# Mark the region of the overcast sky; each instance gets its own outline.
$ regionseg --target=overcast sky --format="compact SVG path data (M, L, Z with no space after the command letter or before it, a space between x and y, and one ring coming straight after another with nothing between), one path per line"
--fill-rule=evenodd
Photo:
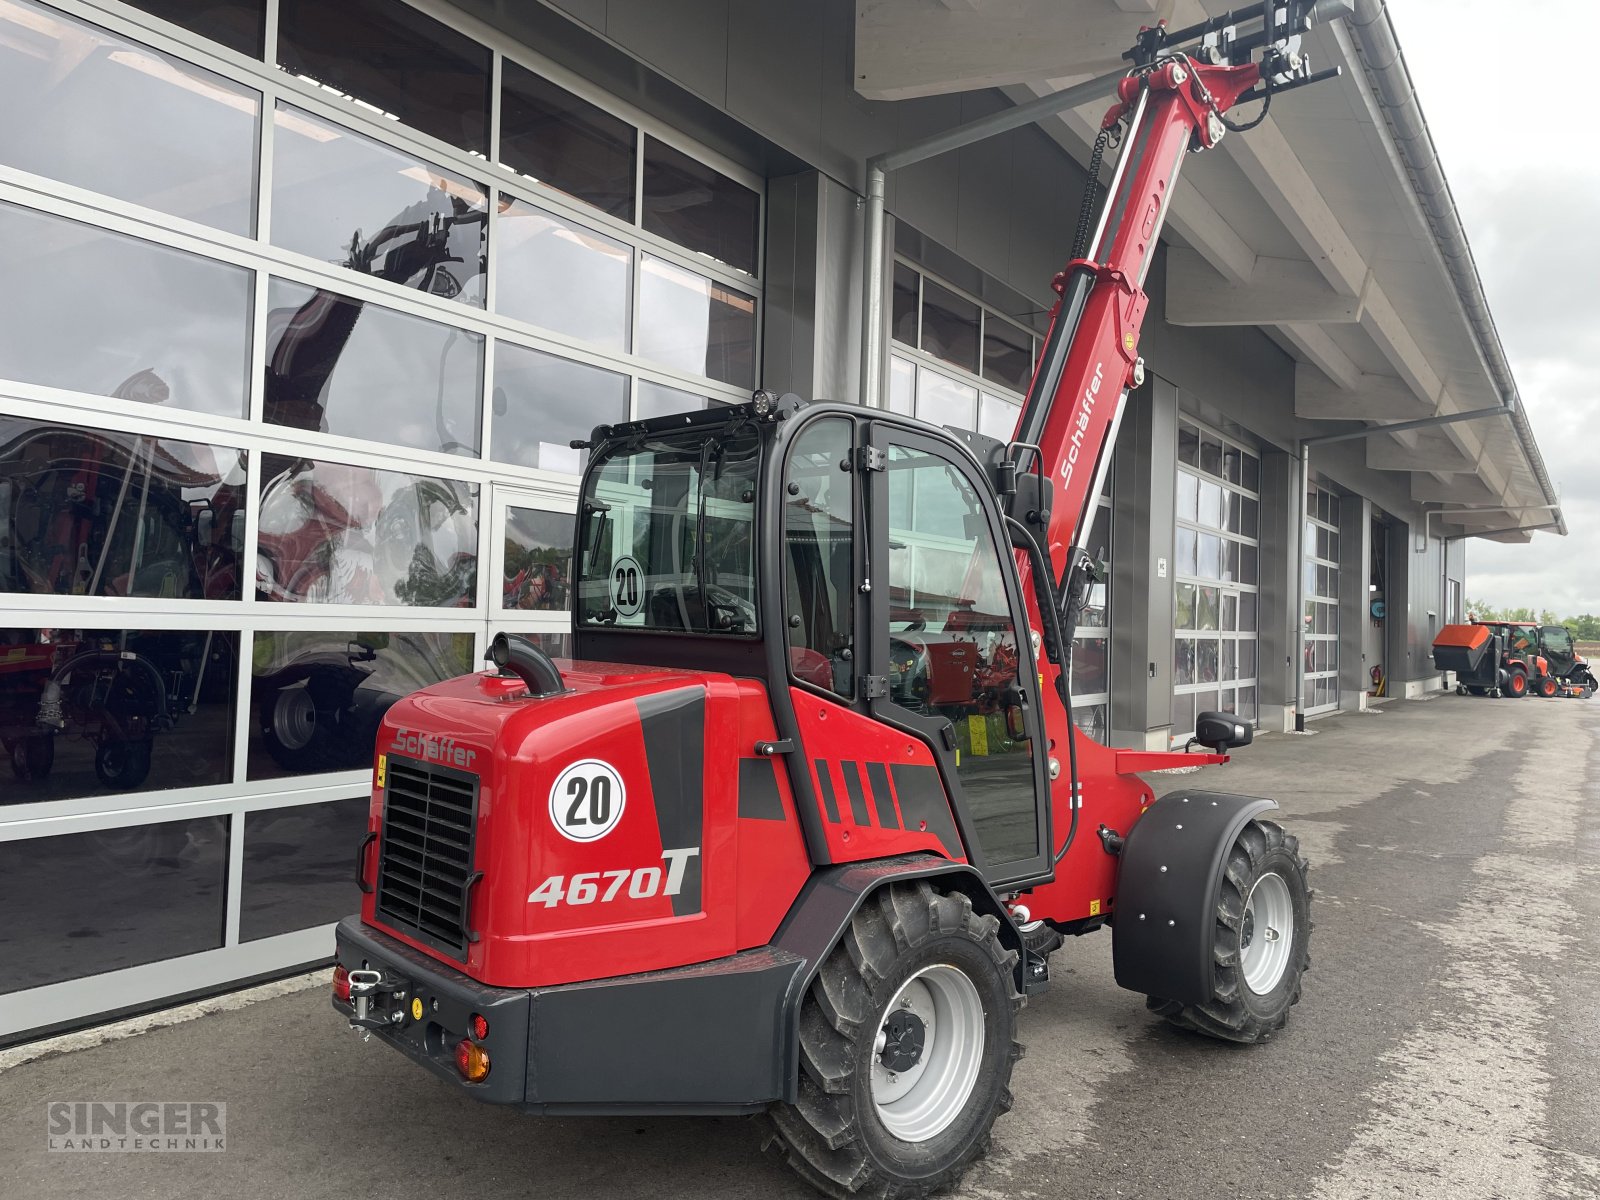
M1554 609L1562 616L1600 612L1600 309L1600 159L1592 143L1592 86L1583 60L1564 57L1559 48L1586 45L1590 5L1553 0L1387 0L1391 16L1464 223L1503 343L1550 475L1560 491L1570 536L1539 533L1525 546L1468 540L1466 595L1496 605Z

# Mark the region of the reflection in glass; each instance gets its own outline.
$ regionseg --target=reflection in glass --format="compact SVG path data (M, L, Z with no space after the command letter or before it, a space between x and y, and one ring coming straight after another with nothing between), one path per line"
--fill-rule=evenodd
M500 608L514 610L565 611L568 607L574 521L571 513L524 507L506 507L503 564L504 562Z
M412 691L473 670L471 633L393 633L369 630L257 632L253 644L251 699L252 720L247 758L248 777L253 780L371 767L379 722L392 703Z
M926 352L975 374L979 368L979 305L926 278L923 282L921 348Z
M918 344L919 274L904 263L896 262L893 269L892 292L892 338L915 348Z
M707 409L710 403L707 397L641 378L636 384L636 402L634 419L641 420Z
M1222 447L1218 437L1204 430L1201 434L1199 467L1202 471L1215 476L1220 476L1222 472L1221 459Z
M1002 442L1009 442L1015 433L1021 410L1020 406L988 393L980 393L978 432Z
M267 0L207 0L197 5L194 0L126 0L130 5L254 58L262 58L266 6Z
M479 448L484 337L478 334L304 285L274 278L269 287L264 417L270 423L435 451L476 456Z
M14 285L0 289L0 378L200 412L244 417L253 278L252 272L55 216L0 203L0 256Z
M1027 331L993 315L985 317L983 331L983 378L1024 394L1029 387L1034 367L1031 336Z
M586 440L597 424L616 424L627 420L628 378L623 375L503 341L496 344L490 455L498 461L573 473L580 473L588 452L570 447L571 440Z
M1178 440L1178 458L1181 463L1191 466L1197 466L1199 459L1199 432L1195 427L1180 421Z
M673 147L646 134L643 161L643 203L642 222L644 229L747 273L756 274L759 248L760 194Z
M1174 640L1174 685L1191 684L1195 682L1195 669L1196 655L1194 638L1179 637Z
M0 995L219 948L224 938L229 817L218 816L0 842L0 910L8 915L0 931Z
M0 417L0 592L232 600L240 598L240 557L243 552L245 452L224 447Z
M1199 481L1197 477L1187 472L1181 470L1177 473L1176 488L1177 499L1176 506L1177 516L1181 519L1198 522L1198 499Z
M637 353L690 374L703 375L741 387L753 386L755 355L755 298L647 254L641 261Z
M0 163L246 236L253 232L256 132L260 95L191 64L24 0L0 3L0 112Z
M1180 742L1194 731L1196 713L1195 698L1192 693L1174 694L1172 708L1172 735L1175 742Z
M1197 629L1204 631L1217 631L1219 621L1218 604L1219 593L1217 588L1203 586L1197 589Z
M790 668L796 679L848 698L854 698L854 534L856 507L853 473L840 471L840 464L850 461L853 435L849 421L829 418L811 424L794 442L787 465L784 499L785 593Z
M1197 588L1193 583L1177 583L1175 593L1175 629L1192 630L1197 628L1196 619Z
M281 102L275 110L271 228L273 244L368 275L481 307L484 301L488 200L483 186Z
M1071 667L1071 682L1075 699L1080 696L1106 693L1109 688L1108 653L1108 638L1076 638L1073 643Z
M586 202L630 223L634 214L635 127L509 60L502 62L502 95L500 154L503 165Z
M240 941L249 941L334 922L360 908L360 898L351 865L368 825L370 798L366 795L341 800L258 810L245 814L240 921Z
M0 804L204 786L231 782L239 634L234 632L199 630L12 629L0 630L0 737L9 761L11 781L0 790Z
M977 393L976 387L957 382L932 370L925 369L918 372L917 417L939 426L949 425L968 430L975 428Z
M455 146L484 156L488 151L491 54L487 48L432 17L393 0L279 0L278 63L291 72L321 84Z
M263 456L256 582L258 600L344 604L387 604L432 607L471 607L476 601L478 487L459 481L269 454Z
M632 250L625 244L526 204L502 198L495 253L497 275L496 308L500 314L614 350L628 350Z
M910 361L893 355L890 360L890 375L888 393L888 406L891 411L905 415L912 415L914 410L914 391L916 368Z
M1197 655L1196 664L1197 680L1202 683L1216 683L1218 675L1219 643L1213 638L1196 640ZM1210 708L1213 704L1207 703L1203 707Z
M1191 529L1180 527L1175 532L1175 570L1178 574L1193 575L1197 574L1197 533Z

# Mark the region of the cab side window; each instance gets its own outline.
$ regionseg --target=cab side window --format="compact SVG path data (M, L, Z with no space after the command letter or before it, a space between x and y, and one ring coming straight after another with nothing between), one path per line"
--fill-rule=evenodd
M852 428L847 418L825 418L814 423L797 437L786 465L783 500L786 580L785 621L792 674L797 680L851 699L855 690L854 637L855 473L851 468Z

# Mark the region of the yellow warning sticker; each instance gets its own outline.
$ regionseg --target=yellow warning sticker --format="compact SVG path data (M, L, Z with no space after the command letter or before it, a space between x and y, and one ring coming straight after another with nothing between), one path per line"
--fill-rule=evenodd
M969 742L972 754L986 757L989 753L988 740L988 727L986 718L975 714L968 717L968 724Z
M377 760L375 779L375 783L377 787L381 788L385 785L386 755L380 754Z
M1089 916L1099 915L1101 911L1101 901L1097 899L1090 901L1089 907Z

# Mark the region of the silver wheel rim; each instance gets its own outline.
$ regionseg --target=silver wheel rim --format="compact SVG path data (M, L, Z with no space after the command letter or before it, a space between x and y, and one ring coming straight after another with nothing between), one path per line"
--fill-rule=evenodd
M316 723L315 704L305 688L294 688L279 693L273 708L272 722L274 735L282 746L290 750L303 749L311 741Z
M965 972L949 964L936 964L918 972L904 983L879 1018L871 1069L871 1093L878 1117L889 1133L903 1141L915 1143L930 1140L951 1125L964 1109L981 1071L985 1039L984 1009L977 988ZM922 1021L923 1041L920 1058L907 1069L892 1072L883 1064L890 1018L903 1008Z
M1240 938L1240 955L1246 984L1257 996L1269 993L1279 985L1287 969L1294 938L1294 908L1288 883L1280 874L1273 872L1262 875L1255 883L1246 899Z

